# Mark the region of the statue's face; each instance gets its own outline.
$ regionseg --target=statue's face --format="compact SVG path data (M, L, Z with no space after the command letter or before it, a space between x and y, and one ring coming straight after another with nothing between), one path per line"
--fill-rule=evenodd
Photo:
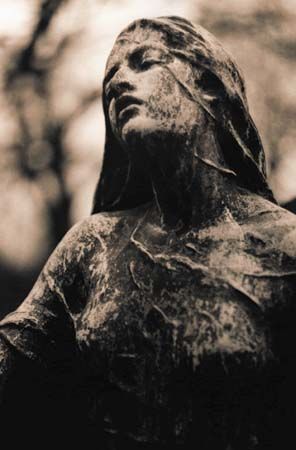
M198 123L202 129L204 122L204 113L183 89L178 80L187 86L194 84L192 69L188 64L171 55L163 43L163 35L159 32L145 29L126 33L123 38L117 40L107 62L105 84L105 93L110 121L113 132L122 143L133 148L143 148L148 141L151 150L151 142L156 142L169 137L187 139L192 133Z

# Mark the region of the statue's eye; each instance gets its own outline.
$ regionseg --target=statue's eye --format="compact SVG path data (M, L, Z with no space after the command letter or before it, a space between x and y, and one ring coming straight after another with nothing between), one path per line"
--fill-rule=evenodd
M155 64L159 64L161 61L157 59L153 58L144 58L142 62L141 63L141 69L144 70L148 69L150 67Z
M159 64L163 62L165 58L164 54L161 50L152 48L148 48L140 48L133 52L130 56L130 61L131 65L134 69L139 71L143 71L148 69L155 64Z

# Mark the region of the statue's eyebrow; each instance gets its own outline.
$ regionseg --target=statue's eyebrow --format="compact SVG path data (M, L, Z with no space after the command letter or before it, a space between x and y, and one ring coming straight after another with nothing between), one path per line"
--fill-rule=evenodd
M133 57L134 55L143 53L148 50L149 51L154 51L156 50L161 51L165 54L167 53L167 49L163 46L159 44L157 45L145 44L143 44L139 46L129 55L129 57Z

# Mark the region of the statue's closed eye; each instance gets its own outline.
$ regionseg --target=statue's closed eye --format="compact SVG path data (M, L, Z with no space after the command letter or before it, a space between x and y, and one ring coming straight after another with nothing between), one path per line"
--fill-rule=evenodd
M157 64L165 63L169 61L172 57L170 55L160 48L143 47L143 46L133 51L129 56L128 60L128 65L132 70L137 71L141 71L149 69L152 65ZM121 63L117 62L119 63L115 64L111 68L107 73L104 80L104 85L107 86L109 82L120 68Z
M157 59L149 58L145 58L141 63L141 69L145 70L152 66L152 65L156 64L161 63L161 60Z
M136 70L146 70L153 65L163 63L167 61L168 55L160 49L154 48L142 48L138 49L130 55L130 59L131 67Z

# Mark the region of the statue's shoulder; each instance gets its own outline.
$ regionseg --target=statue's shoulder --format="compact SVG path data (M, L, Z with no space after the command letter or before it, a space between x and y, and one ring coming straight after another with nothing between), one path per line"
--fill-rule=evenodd
M117 228L124 220L123 214L117 213L111 213L106 212L102 213L98 213L90 216L82 220L75 225L73 230L79 235L81 239L89 237L97 237L106 238L110 236L115 232Z
M82 220L73 226L66 235L66 241L70 241L76 244L79 242L86 244L97 241L108 240L122 236L129 232L142 217L146 210L145 207L140 207L129 210L97 213Z
M296 258L296 215L281 206L264 201L254 214L249 219L246 224L246 228L250 229L276 249L292 257Z
M120 213L100 213L84 218L72 226L65 235L51 255L45 267L46 271L54 272L67 270L73 266L77 267L90 259L89 258L95 252L99 252L105 249L106 244L113 241L115 236L120 237L121 233L124 234L124 228L129 225L130 219L128 215Z

